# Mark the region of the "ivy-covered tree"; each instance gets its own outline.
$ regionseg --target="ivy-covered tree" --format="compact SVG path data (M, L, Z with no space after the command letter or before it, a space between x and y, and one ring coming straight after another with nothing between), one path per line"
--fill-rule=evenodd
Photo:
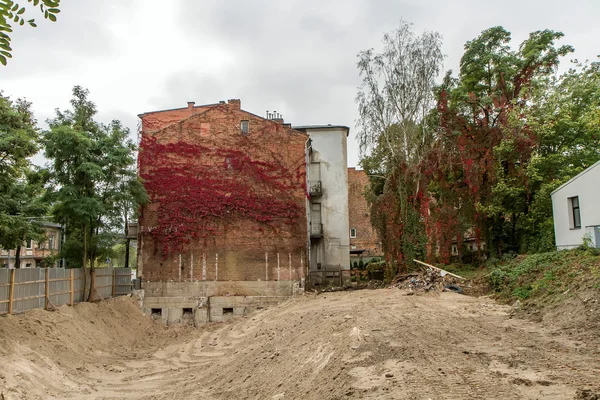
M556 46L554 42L563 37L562 33L547 30L534 32L514 51L510 46L511 34L501 27L492 27L465 45L465 53L461 59L459 76L455 80L448 74L439 92L438 109L440 117L441 136L438 150L443 160L439 165L437 180L443 187L441 200L455 202L451 205L460 213L471 212L469 217L473 234L485 241L488 253L499 255L507 251L520 251L524 233L519 222L531 210L532 190L527 173L531 159L538 145L538 138L529 118L534 93L545 85L555 73L561 57L573 51L570 46Z
M28 8L27 6L22 6L18 3L12 0L0 0L0 64L7 65L7 58L12 58L11 37L12 29L13 25L20 26L27 24L32 27L36 27L35 19L26 19L25 14ZM35 7L39 6L41 12L45 19L55 22L57 19L57 15L60 11L60 0L28 0L26 1Z
M381 237L389 261L403 262L421 255L426 238L422 225L420 210L424 187L420 185L422 177L420 167L435 139L435 132L425 121L434 106L434 92L435 79L442 67L441 36L436 32L425 32L420 35L415 35L410 24L401 21L399 29L384 35L382 52L371 49L359 53L358 67L362 82L357 97L359 111L358 132L361 148L361 165L372 179L368 197L372 205L372 220Z
M50 128L44 135L43 141L46 155L52 162L50 170L54 191L50 194L53 204L53 213L56 219L67 226L67 240L63 247L63 254L71 267L89 266L93 269L98 258L103 259L111 253L116 241L123 237L125 221L124 214L130 216L137 210L137 205L145 200L145 192L135 170L135 144L128 138L129 130L118 121L113 121L107 125L101 124L93 119L97 111L94 103L88 99L89 91L75 85L71 102L72 109L62 112L57 110L57 116L49 122Z

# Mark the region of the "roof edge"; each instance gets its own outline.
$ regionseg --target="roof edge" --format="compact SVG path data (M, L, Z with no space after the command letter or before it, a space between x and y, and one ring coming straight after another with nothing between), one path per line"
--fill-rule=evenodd
M578 174L560 186L552 192L551 191L551 196L561 190L565 187L569 185L593 169L600 165L600 160L595 163Z

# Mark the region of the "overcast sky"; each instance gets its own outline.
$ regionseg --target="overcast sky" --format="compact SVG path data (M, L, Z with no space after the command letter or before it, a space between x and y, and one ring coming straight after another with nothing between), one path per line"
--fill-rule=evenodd
M32 103L40 123L53 116L55 108L67 109L73 85L87 87L100 112L98 117L103 123L118 118L135 133L137 129L137 114L158 109L184 107L187 101L203 104L240 97L243 109L264 116L267 110L280 112L292 124L338 124L351 126L348 165L358 164L358 146L354 138L357 113L355 97L360 82L356 67L357 53L363 49L379 47L383 34L396 28L401 18L414 24L415 31L434 30L443 35L443 50L447 57L443 68L457 70L464 44L491 26L501 25L511 32L516 43L526 38L529 31L552 29L566 33L562 43L574 45L579 60L595 58L600 52L600 0L403 0L169 0L62 0L58 23L51 23L38 19L38 28L16 27L13 36L13 58L6 67L0 66L0 89L12 97L24 97ZM25 15L38 17L37 12Z

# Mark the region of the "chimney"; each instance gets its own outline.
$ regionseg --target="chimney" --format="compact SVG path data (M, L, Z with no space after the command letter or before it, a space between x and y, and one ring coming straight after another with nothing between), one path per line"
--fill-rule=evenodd
M229 99L228 101L228 105L229 103L231 109L238 110L242 109L241 108L241 103L240 99Z
M280 124L284 124L284 119L282 118L276 118L272 119L272 121L277 123Z
M187 104L188 108L187 106L188 110L192 110L194 108L195 102L192 102L188 101Z

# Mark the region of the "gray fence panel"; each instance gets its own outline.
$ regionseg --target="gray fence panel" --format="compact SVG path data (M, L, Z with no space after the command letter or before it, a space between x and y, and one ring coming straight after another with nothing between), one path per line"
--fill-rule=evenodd
M91 283L90 269L78 269L36 268L14 269L14 288L12 312L15 314L37 308L46 308L46 293L48 293L49 306L59 306L70 303L71 295L71 274L73 274L73 302L78 303L87 297ZM97 300L110 298L114 295L124 295L132 292L131 269L117 268L96 268L95 273L95 285L94 298ZM10 279L11 269L0 269L0 314L6 314L9 309ZM84 273L86 278L84 293Z
M65 269L53 268L48 269L49 273L49 299L52 304L57 307L66 304L70 303L70 271Z
M74 302L75 304L81 302L83 298L83 284L84 270L80 268L76 268L74 274ZM87 283L89 288L89 278Z
M0 301L8 301L9 296L9 292L10 274L10 269L0 269ZM8 313L8 302L2 302L0 305L0 314Z
M113 287L112 283L113 279L113 268L109 267L104 268L99 268L95 269L95 283L96 291L94 294L94 298L97 299L103 298L103 299L112 297L112 293Z
M132 278L131 280L132 272L132 268L115 268L116 288L115 286L116 295L124 295L128 294L132 292Z
M43 269L33 268L15 270L15 283L14 290L13 313L19 313L36 308L44 308L45 304L45 272Z

